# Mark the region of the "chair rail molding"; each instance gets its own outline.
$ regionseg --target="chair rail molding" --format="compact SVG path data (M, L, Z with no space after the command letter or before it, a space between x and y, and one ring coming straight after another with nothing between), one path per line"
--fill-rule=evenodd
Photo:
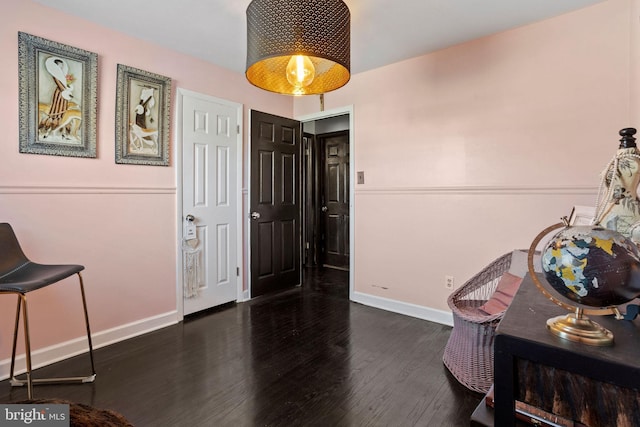
M4 185L0 185L0 194L176 194L176 187L121 187L99 186L62 186L30 185L24 186L16 185L12 186Z
M535 194L540 195L590 195L597 196L598 192L598 187L594 186L426 186L422 187L380 187L356 188L355 195L531 195Z

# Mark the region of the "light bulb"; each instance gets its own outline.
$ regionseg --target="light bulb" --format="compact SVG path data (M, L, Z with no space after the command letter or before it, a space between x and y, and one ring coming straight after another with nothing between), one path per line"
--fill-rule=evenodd
M315 69L309 57L302 55L293 55L289 61L286 70L286 77L290 84L297 88L302 88L311 84L315 76Z

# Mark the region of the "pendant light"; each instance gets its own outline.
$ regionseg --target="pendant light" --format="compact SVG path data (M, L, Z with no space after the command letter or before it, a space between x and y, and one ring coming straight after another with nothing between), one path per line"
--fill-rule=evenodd
M343 0L252 0L247 9L247 61L246 76L249 82L262 89L282 94L299 95L321 94L343 87L350 80L350 12Z

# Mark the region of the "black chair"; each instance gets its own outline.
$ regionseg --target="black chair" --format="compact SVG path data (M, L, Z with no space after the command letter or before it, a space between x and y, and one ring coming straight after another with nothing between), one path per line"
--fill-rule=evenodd
M85 267L81 265L45 265L32 262L26 257L22 250L11 226L7 223L0 223L0 294L14 294L18 296L13 342L13 346L10 371L10 386L22 386L27 385L29 400L32 396L33 384L86 383L94 382L96 375L94 365L93 352L89 322L86 301L82 277L80 273ZM53 284L74 274L78 275L83 304L92 374L84 377L50 378L32 379L31 353L27 311L27 293ZM21 309L22 311L25 346L26 370L26 380L17 379L14 374L17 340Z

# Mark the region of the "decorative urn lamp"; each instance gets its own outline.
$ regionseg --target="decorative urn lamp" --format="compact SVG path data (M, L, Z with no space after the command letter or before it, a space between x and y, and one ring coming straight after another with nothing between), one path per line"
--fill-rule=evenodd
M640 151L636 146L636 128L626 128L619 131L621 137L619 146L617 151L602 173L602 179L596 204L596 210L594 223L609 229L617 231L629 238L636 244L640 244L640 200L637 192L640 181Z

